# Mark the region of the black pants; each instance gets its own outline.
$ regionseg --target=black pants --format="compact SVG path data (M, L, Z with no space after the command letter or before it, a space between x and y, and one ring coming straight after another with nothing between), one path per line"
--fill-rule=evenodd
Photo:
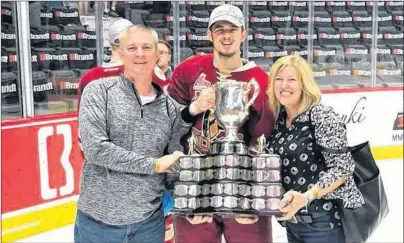
M299 222L298 223L286 222L287 236L289 243L345 243L345 239L342 227L340 226L336 226L332 227L331 224L330 217L333 217L329 214L325 214L317 218L313 218L309 221L313 221L311 223L307 223Z

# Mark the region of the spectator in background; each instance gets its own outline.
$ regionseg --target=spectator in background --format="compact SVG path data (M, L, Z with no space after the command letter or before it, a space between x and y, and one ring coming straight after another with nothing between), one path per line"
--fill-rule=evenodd
M169 43L163 40L159 40L158 46L159 54L159 58L158 65L162 71L163 71L166 78L167 79L171 78L172 74L172 71L170 66L169 66L171 59L171 47Z
M88 15L88 11L89 3L88 1L79 1L78 3L78 7L80 15L81 16L83 16Z
M123 66L121 58L118 51L120 45L119 40L121 33L128 27L134 25L131 21L121 18L110 25L109 33L109 42L111 46L111 59L109 63L103 63L102 66L98 66L94 68L89 70L87 73L82 76L79 82L78 93L78 108L80 105L81 97L85 87L91 82L98 79L103 78L118 76L123 72Z
M120 38L120 53L124 68L123 75L96 80L88 85L84 91L79 116L79 128L85 159L81 180L81 188L75 227L75 242L127 242L160 243L164 242L164 222L162 204L164 184L168 175L162 174L170 171L170 167L183 155L179 139L190 129L190 125L184 123L181 118L180 106L163 92L161 87L153 82L154 69L158 59L158 37L156 32L148 27L137 25L126 28Z
M78 93L78 105L80 108L80 102L81 96L86 85L92 81L97 79L115 76L119 76L123 71L123 66L122 62L121 57L118 51L120 46L120 41L119 39L122 32L128 27L134 24L130 21L124 18L120 18L111 24L109 30L109 41L111 48L111 58L110 62L106 63L104 62L102 65L89 70L86 74L83 75L79 82ZM162 87L168 85L164 76L161 70L158 67L154 69L154 77L153 81Z
M117 13L115 8L116 6L117 1L104 1L104 16L108 16L108 15L112 17L119 17L118 13ZM109 6L108 6L111 2L111 6L109 9Z

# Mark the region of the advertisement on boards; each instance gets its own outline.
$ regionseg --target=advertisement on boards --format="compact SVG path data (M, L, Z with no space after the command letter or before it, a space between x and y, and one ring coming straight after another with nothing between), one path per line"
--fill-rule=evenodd
M396 117L394 120L392 132L392 142L403 142L403 135L404 123L403 112L398 112Z
M403 130L402 126L403 118L403 90L396 91L374 92L360 92L346 93L324 94L322 100L324 104L332 106L341 119L347 124L348 135L348 143L352 146L368 140L372 146L385 146L402 144L403 140Z
M22 124L21 126L2 127L2 138L8 142L2 144L2 199L2 207L1 212L3 216L9 212L26 208L41 204L47 203L78 194L79 190L79 181L82 165L82 158L77 139L77 119L63 122Z
M369 126L371 123L369 116L371 110L369 107L369 96L365 93L343 93L339 94L326 94L322 96L323 103L327 105L332 106L340 118L347 126L348 134L347 132L348 140L348 144L352 146L370 140L372 135L366 132L370 130Z

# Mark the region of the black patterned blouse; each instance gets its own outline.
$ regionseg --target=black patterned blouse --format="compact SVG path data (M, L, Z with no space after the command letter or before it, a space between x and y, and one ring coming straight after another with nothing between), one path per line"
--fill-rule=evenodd
M324 152L315 151L313 145L316 141L321 146L337 150L347 146L347 141L346 130L344 125L332 108L322 105L316 105L294 118L290 127L286 128L286 111L282 107L274 129L268 140L268 149L270 153L278 154L282 162L282 169L283 187L287 191L292 189L303 193L312 187L317 184L320 188L328 187L344 176L347 178L346 182L337 189L332 192L325 195L320 199L313 201L308 207L308 213L315 212L330 212L334 217L331 223L331 227L337 224L340 225L340 219L337 206L334 200L342 199L344 207L349 208L357 208L364 204L362 195L354 182L352 174L354 170L354 162L350 153L338 154L331 154ZM311 126L309 117L311 113ZM304 206L298 213L306 208Z

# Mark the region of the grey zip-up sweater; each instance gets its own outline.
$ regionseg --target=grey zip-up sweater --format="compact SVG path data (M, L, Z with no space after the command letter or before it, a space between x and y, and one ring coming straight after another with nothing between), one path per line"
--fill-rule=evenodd
M182 121L180 107L174 100L163 93L162 89L155 85L154 86L158 92L156 99L149 103L142 105L138 94L131 82L122 76L97 80L89 84L83 93L79 116L79 129L85 160L81 180L81 190L78 204L78 208L92 217L107 224L116 225L126 225L145 220L161 205L161 200L166 174L154 174L154 159L162 157L166 151L170 154L176 150L182 151L180 140L181 136L188 132L191 124L186 124Z

